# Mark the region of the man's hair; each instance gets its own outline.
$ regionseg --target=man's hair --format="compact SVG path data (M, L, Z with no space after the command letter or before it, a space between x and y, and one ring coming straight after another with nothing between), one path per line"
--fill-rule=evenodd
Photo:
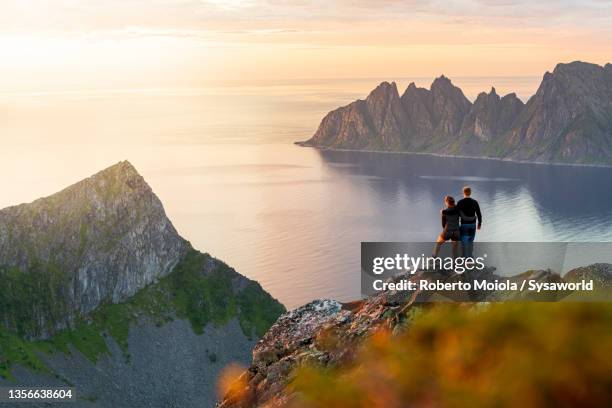
M463 192L465 196L470 196L471 194L471 188L467 186L466 185L463 189Z
M454 206L455 204L455 199L451 196L445 196L445 201L448 206Z

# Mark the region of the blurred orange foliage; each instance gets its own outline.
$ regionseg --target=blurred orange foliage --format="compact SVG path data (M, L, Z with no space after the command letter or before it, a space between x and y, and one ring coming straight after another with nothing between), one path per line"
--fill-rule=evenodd
M301 408L338 407L356 408L443 407L599 407L612 406L612 303L522 303L518 304L495 304L484 307L469 307L458 305L440 305L417 315L404 332L396 336L382 329L367 340L351 364L338 367L304 366L297 370L295 379L289 387L297 393L291 405Z
M217 385L217 391L219 398L229 398L237 400L241 400L246 390L247 384L245 373L245 368L237 364L230 364L224 368L218 378Z

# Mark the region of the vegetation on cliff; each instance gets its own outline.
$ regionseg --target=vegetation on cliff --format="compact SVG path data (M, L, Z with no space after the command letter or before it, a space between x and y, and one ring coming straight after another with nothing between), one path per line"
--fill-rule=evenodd
M456 407L483 406L513 407L519 405L531 407L556 406L606 406L612 399L612 356L609 351L612 347L612 306L608 304L554 303L528 303L522 304L497 304L482 310L454 305L438 306L416 316L407 330L394 337L389 330L379 330L369 338L349 364L330 367L313 364L305 365L298 369L290 386L297 396L292 407L376 407L433 406Z
M177 265L171 274L144 288L127 301L119 304L106 303L89 315L77 317L67 328L54 332L48 339L40 340L28 339L27 334L36 324L36 312L39 307L53 306L54 301L61 303L54 287L47 282L53 282L48 274L35 270L24 273L13 268L0 269L0 279L7 283L0 286L0 321L5 322L0 328L0 377L11 378L11 368L15 363L40 372L47 370L38 353L64 352L69 354L73 348L78 350L94 363L103 355L109 353L104 337L110 336L116 341L129 359L128 345L129 327L140 319L149 319L159 326L176 318L188 319L196 333L203 334L206 324L223 325L236 317L247 337L261 337L285 309L256 283L243 277L221 261L191 249ZM8 320L13 323L7 328ZM42 276L46 280L38 281ZM48 322L51 328L54 322Z

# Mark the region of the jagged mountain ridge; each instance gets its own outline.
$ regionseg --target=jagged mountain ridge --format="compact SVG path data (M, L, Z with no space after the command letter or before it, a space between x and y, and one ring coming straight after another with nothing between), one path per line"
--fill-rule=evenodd
M558 64L552 73L546 72L537 91L525 104L513 93L500 97L493 87L489 93L480 93L473 104L445 75L435 79L430 89L419 88L412 82L401 96L395 83L383 82L363 100L359 100L331 112L325 116L313 137L299 145L336 149L416 152L496 158L523 161L598 164L612 165L612 64L602 66L577 61L566 64Z

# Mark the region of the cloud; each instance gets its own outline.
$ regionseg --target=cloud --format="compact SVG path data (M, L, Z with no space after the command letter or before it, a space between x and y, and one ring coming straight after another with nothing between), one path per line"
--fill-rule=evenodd
M280 0L29 0L3 0L0 4L0 31L58 31L115 30L127 27L143 27L151 29L203 30L212 29L235 29L304 30L300 25L331 23L365 24L378 21L391 21L401 24L417 21L434 21L442 23L455 23L463 21L485 21L489 19L503 20L510 24L532 25L550 22L579 25L610 23L611 1L598 0L577 1L561 0L445 0Z
M9 88L20 77L26 89L92 87L120 87L137 84L199 84L203 80L225 78L295 78L314 77L329 78L350 76L390 78L408 74L425 76L440 72L456 75L497 74L529 75L550 69L557 62L580 58L601 63L612 53L612 2L593 0L583 2L564 0L262 0L0 0L0 77Z
M612 17L612 2L600 0L573 1L567 0L258 0L1 0L0 5L0 36L13 33L30 35L39 33L44 36L83 36L91 39L114 38L170 37L235 45L258 43L291 44L295 47L357 46L394 46L400 44L448 44L540 42L570 36L598 41L611 37Z

